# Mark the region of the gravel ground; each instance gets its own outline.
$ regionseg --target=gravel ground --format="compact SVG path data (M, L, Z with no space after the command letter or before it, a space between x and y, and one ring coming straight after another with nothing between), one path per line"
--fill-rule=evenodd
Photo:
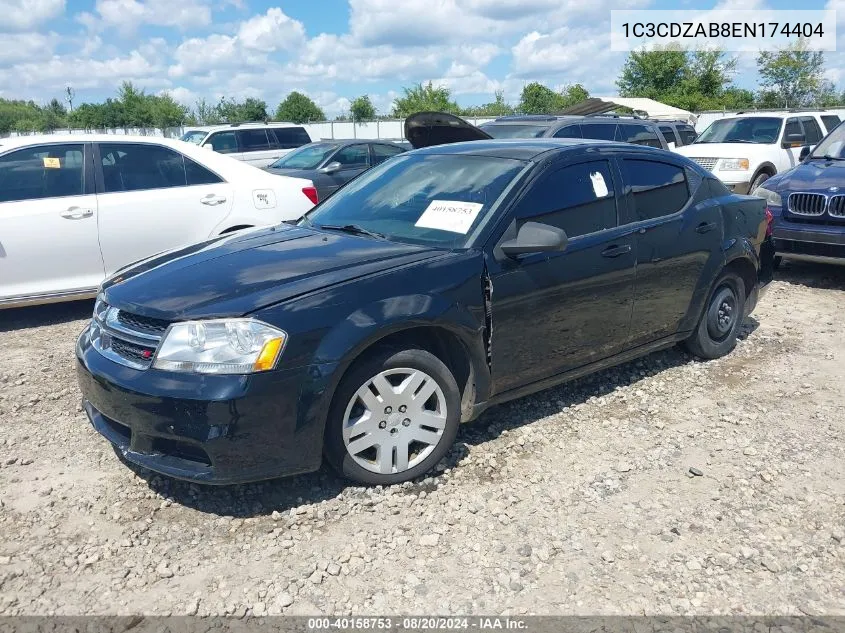
M743 339L730 357L701 364L676 348L495 409L461 430L457 443L436 477L387 489L350 488L329 470L287 480L225 488L203 488L128 469L89 425L80 407L74 373L73 342L90 314L91 302L0 312L0 417L4 424L0 469L0 614L364 614L419 613L508 614L845 614L845 338L845 269L797 264L786 267L744 329Z

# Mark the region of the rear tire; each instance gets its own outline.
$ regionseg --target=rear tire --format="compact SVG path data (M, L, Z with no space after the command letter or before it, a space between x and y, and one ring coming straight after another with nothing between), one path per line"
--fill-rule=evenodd
M340 474L357 482L370 485L391 485L411 480L426 473L444 457L454 443L461 416L461 397L455 378L443 362L431 353L420 349L385 348L356 361L338 387L329 412L325 437L326 458Z
M715 283L700 320L692 335L685 343L688 350L696 356L706 359L717 359L729 353L736 347L737 335L743 320L746 298L745 284L740 276L733 272L724 272Z

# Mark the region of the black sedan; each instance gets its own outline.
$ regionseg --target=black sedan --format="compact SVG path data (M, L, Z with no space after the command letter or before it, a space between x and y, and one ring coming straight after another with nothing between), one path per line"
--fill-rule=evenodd
M279 159L264 169L272 174L308 179L312 181L317 191L318 200L324 200L341 186L368 169L406 150L401 145L385 141L359 140L343 140L321 141L302 146Z
M732 351L742 319L752 311L772 269L772 251L764 248L768 226L762 199L732 194L707 171L679 155L647 147L600 141L546 139L455 143L408 152L369 171L314 208L299 223L239 232L145 260L104 282L91 323L77 341L78 373L85 410L94 426L126 460L170 476L213 484L258 480L319 469L324 455L341 474L367 484L394 484L423 475L446 455L460 425L492 406L681 342L700 358L717 358ZM427 132L428 146L444 140Z

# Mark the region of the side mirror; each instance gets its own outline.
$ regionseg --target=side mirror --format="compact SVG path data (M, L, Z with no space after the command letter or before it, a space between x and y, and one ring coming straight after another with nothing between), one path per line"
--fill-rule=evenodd
M210 143L205 143L200 146L206 150L215 151L213 145Z
M531 222L526 222L519 229L516 238L505 241L500 246L503 253L509 257L515 257L522 254L545 252L557 252L565 250L568 243L568 237L562 229L539 223Z
M331 174L335 173L342 168L341 162L333 161L324 167L320 169L320 173L327 174Z
M783 148L792 148L801 146L806 144L806 139L804 133L799 133L795 134L790 134L785 136L782 145Z
M809 146L803 146L799 155L799 160L802 162L808 157L811 151L811 147Z

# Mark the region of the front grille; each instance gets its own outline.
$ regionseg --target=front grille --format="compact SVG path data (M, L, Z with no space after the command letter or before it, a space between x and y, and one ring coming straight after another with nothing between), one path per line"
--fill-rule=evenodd
M93 347L104 356L117 363L136 369L144 370L149 368L169 322L120 311L99 301L90 329L90 336Z
M788 198L788 211L794 214L805 216L820 216L824 214L827 203L827 198L824 194L808 193L791 193Z
M111 335L110 347L115 353L124 358L140 364L149 364L155 352L155 348L148 347L136 344L117 338Z
M123 325L130 329L136 330L145 333L161 335L165 332L170 323L169 321L142 316L123 311L118 312L117 320Z
M707 170L712 171L716 164L719 158L713 158L693 157L692 160Z
M837 195L831 197L828 203L828 214L833 217L845 219L845 195Z

